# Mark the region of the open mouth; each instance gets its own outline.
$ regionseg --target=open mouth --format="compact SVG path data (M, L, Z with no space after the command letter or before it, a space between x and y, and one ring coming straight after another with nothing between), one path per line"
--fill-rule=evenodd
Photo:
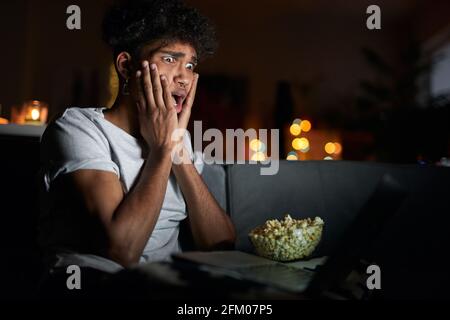
M178 93L172 93L173 102L176 109L177 113L181 111L184 99L185 99L185 95Z

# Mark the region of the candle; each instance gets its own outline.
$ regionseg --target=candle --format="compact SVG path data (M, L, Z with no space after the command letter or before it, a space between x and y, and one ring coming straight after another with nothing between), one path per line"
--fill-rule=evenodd
M47 116L47 110L48 110L44 103L41 102L37 100L33 100L33 101L26 103L25 112L25 124L36 125L41 125L45 124Z

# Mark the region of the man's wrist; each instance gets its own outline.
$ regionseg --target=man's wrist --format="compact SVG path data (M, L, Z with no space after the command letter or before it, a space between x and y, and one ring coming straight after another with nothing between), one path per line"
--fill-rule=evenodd
M170 161L171 159L171 151L168 149L157 149L153 150L150 150L149 154L148 155L147 160L151 162L155 162L157 163Z
M177 166L185 164L192 164L192 158L191 160L190 154L186 147L181 144L174 148L174 149L171 154L172 164L173 166Z

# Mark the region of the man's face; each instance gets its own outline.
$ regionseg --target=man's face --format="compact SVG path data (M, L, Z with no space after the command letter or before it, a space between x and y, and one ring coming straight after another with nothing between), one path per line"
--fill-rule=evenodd
M188 44L180 42L174 42L168 45L158 48L156 51L152 50L150 54L143 54L143 60L148 60L149 64L156 63L160 75L165 75L169 83L169 87L173 98L173 102L176 109L177 113L181 112L183 103L191 88L194 77L194 69L197 63L196 53L193 47Z

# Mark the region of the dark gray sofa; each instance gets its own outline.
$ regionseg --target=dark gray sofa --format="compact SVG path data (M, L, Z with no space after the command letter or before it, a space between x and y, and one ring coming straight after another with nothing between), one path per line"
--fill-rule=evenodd
M236 249L250 252L254 251L247 235L250 230L270 218L281 218L287 213L296 218L319 216L326 222L321 243L313 254L317 256L329 255L372 192L383 174L389 173L407 189L409 195L395 215L388 220L382 234L373 240L373 246L369 256L383 266L383 273L385 281L384 292L387 297L407 298L432 297L447 295L445 287L450 283L447 254L450 241L450 168L444 167L409 165L399 165L363 162L337 161L311 161L301 162L281 161L278 174L271 176L260 176L260 165L251 164L219 165L206 166L203 173L204 180L222 207L229 212L237 230Z

